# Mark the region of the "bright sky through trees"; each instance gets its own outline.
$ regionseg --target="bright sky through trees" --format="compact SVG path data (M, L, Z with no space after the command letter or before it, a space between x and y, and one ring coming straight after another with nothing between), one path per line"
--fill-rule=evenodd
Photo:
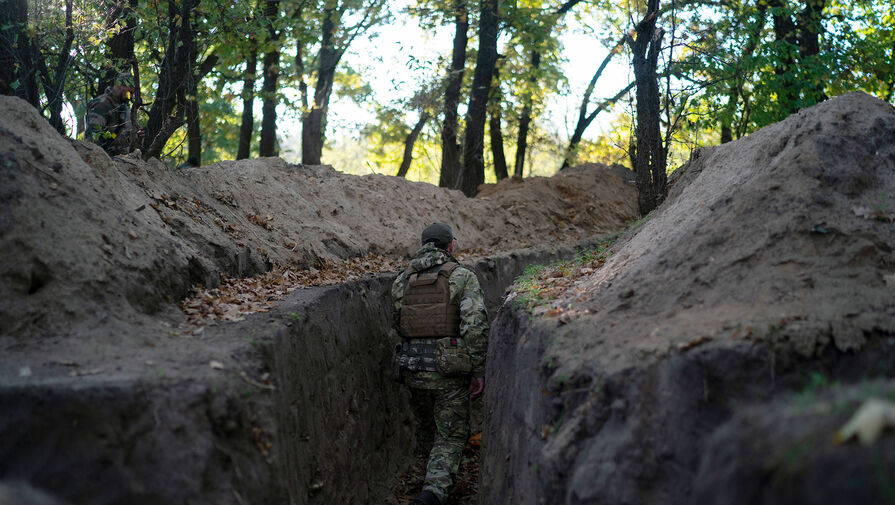
M356 39L344 57L344 67L356 70L372 90L371 98L381 104L395 105L414 94L422 83L440 77L445 73L453 35L453 26L444 26L434 31L426 31L405 11L412 2L401 0L393 5L394 18L391 23L378 27L373 37ZM584 28L570 18L570 28L562 36L563 71L569 86L568 90L559 89L559 83L545 108L544 127L566 142L574 126L583 92L594 72L608 51L593 34L586 33ZM358 104L347 97L336 97L330 107L327 132L328 143L339 149L347 149L353 141L361 141L360 131L366 125L376 121L371 103ZM630 81L628 65L624 58L615 58L598 82L594 97L609 98ZM282 157L290 161L298 161L300 157L300 122L294 113L288 113L282 105L279 115L283 120L281 134ZM356 173L371 173L360 156L361 148L356 145L357 155L348 158L340 157L338 169ZM596 138L608 128L613 113L602 114L586 133L586 138ZM408 124L416 120L416 112L408 112ZM297 90L283 90L288 95L297 95ZM351 158L356 166L344 166ZM461 114L465 113L466 104L461 102Z

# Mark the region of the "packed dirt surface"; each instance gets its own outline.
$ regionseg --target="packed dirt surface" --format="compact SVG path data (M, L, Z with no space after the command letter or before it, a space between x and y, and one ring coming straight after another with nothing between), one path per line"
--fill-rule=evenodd
M303 281L313 285L317 272L339 270L341 259L371 257L361 274L398 270L401 259L415 250L421 228L436 220L452 224L465 258L541 244L572 243L620 228L635 217L635 188L605 167L570 169L554 177L501 182L480 198L468 199L459 192L387 176L355 176L340 174L328 166L292 166L277 158L224 162L203 168L172 171L156 160L145 162L133 155L110 158L95 145L61 138L26 102L0 97L0 165L5 183L0 188L0 348L5 351L40 346L65 353L77 351L81 338L127 346L127 339L138 340L139 327L165 322L176 327L183 319L175 304L189 295L192 287L216 288L224 274L236 279L266 272L274 266L292 270L281 283L283 293Z
M831 425L847 419L848 407L825 425L826 440L806 427L767 434L760 443L781 448L791 464L776 465L749 448L758 442L748 433L766 432L776 423L792 426L791 412L773 406L788 405L818 377L822 383L848 383L893 376L895 366L895 110L892 105L860 92L829 100L729 144L698 150L676 177L664 204L603 252L544 269L517 286L513 301L505 304L492 329L488 372L486 398L492 416L487 423L480 490L483 503L693 503L695 487L701 503L722 503L718 490L732 491L736 472L765 472L748 478L764 487L745 496L742 503L822 503L817 497L843 495L849 482L817 477L835 472L833 463L820 473L811 462L833 451ZM741 409L750 406L768 413L744 435L734 425L721 443L707 438ZM892 449L890 444L860 449L842 449L830 461L845 461L841 454L871 459L874 451ZM869 503L891 498L891 478L881 487L867 487ZM835 408L818 400L809 400L805 407L819 413ZM721 459L711 459L714 449L736 443ZM699 469L726 481L694 480ZM809 450L799 445L806 439L825 441Z
M869 331L895 332L895 114L891 105L864 94L855 93L842 96L806 110L734 143L698 151L681 172L664 205L628 240L623 240L603 267L578 279L551 306L576 314L562 333L571 336L562 348L569 354L599 345L599 368L608 371L620 370L646 358L654 359L700 343L765 340L811 355L832 344L840 351L860 349Z

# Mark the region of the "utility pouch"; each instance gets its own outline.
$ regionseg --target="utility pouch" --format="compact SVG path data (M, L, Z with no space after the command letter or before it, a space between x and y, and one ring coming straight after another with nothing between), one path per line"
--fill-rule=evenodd
M394 347L393 354L391 362L391 366L393 379L398 383L404 383L404 378L402 373L401 358L403 354L403 345L400 343L396 343Z
M439 374L448 377L453 377L467 375L471 374L472 366L471 359L463 339L455 337L446 337L437 340L436 344L435 359L436 368Z

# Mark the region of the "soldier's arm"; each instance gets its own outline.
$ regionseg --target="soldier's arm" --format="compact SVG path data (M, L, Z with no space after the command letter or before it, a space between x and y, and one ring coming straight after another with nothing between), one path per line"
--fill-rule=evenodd
M393 326L397 331L400 327L400 313L403 301L403 294L406 281L406 275L402 271L393 283L391 289L391 294L393 302L393 309L392 313L393 317Z
M484 377L488 335L489 331L488 316L484 300L484 295L476 275L467 268L457 268L451 276L450 281L452 300L459 304L460 314L460 335L466 342L472 361L473 368L472 373L473 377Z

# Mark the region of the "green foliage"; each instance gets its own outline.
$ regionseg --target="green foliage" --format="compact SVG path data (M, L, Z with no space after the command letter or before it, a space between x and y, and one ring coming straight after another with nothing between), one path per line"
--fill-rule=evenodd
M592 271L600 267L607 258L611 256L608 248L618 239L620 233L604 236L595 247L581 250L570 260L560 260L546 265L540 264L527 265L521 276L516 278L511 289L515 296L514 301L516 306L530 312L535 308L546 304L553 300L557 294L557 290L554 279L561 278L572 281L582 274L582 268L588 268Z

